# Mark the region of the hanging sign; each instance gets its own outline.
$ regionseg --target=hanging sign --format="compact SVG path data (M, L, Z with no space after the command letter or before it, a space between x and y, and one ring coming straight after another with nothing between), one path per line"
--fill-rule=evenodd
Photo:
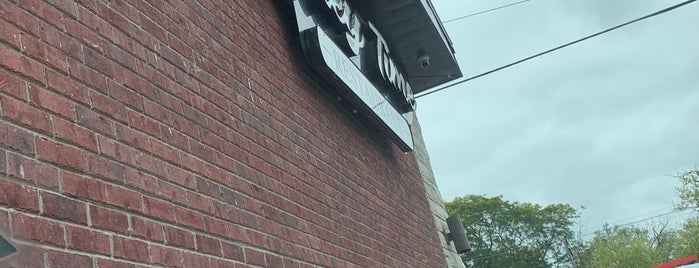
M412 113L415 107L413 92L404 74L392 58L386 42L372 23L364 20L348 5L347 0L295 0L294 5L303 49L306 56L314 68L322 74L328 81L337 86L345 98L349 99L359 112L365 115L379 127L404 151L413 151L413 143L410 125L407 120L412 120Z

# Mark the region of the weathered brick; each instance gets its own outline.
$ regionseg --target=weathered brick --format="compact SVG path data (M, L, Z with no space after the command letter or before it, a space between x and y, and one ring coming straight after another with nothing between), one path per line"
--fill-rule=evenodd
M246 248L244 249L245 257L245 263L253 265L264 266L262 267L267 267L267 264L265 258L265 253L251 248Z
M30 245L16 244L15 246L17 249L17 253L14 254L2 259L2 262L0 262L1 267L5 268L6 267L10 268L11 267L45 267L44 256L44 249L34 245Z
M31 57L37 60L42 63L52 67L64 73L68 73L68 64L66 56L59 50L43 42L43 41L29 35L21 35L22 47L22 52Z
M79 126L72 122L62 119L63 118L54 117L55 134L57 138L61 139L82 148L95 152L97 151L97 142L95 133L85 128Z
M16 150L26 155L30 156L34 156L35 150L34 136L32 133L17 127L0 122L0 145L4 146L4 147Z
M187 249L194 250L195 248L194 236L192 232L177 228L166 226L163 227L166 239L166 245L174 246Z
M178 249L156 245L151 245L150 250L151 254L151 258L152 264L165 266L170 267L183 267L182 260L182 252Z
M58 165L78 170L83 170L84 166L83 152L79 149L62 144L43 138L37 137L36 139L37 151L39 159L57 164Z
M49 267L92 267L92 261L90 257L85 255L78 255L78 254L59 251L53 250L47 250L47 259Z
M31 79L42 85L46 85L46 79L45 68L37 61L27 57L21 55L19 51L4 46L0 46L0 58L4 59L0 61L0 65Z
M86 159L85 168L86 173L109 181L113 181L119 183L124 183L125 179L125 167L120 163L116 162L94 155L88 155L84 158Z
M209 259L207 256L199 254L188 252L184 252L182 253L183 257L183 267L188 268L206 267L210 267Z
M244 249L239 245L233 244L226 242L221 241L222 247L223 257L227 259L239 261L241 261L241 262L245 260Z
M132 261L141 262L143 263L148 262L150 257L149 252L149 248L147 243L137 240L131 238L118 236L113 236L113 256L116 257L121 258Z
M128 234L129 225L129 221L127 215L123 213L97 206L91 205L90 204L89 208L92 227L124 234Z
M104 255L110 255L110 239L109 235L89 229L80 227L66 226L66 235L67 247L73 249L86 252Z
M92 106L94 109L99 111L105 114L105 115L118 121L124 123L128 122L127 111L126 107L120 103L106 96L101 94L94 91L90 91L90 95Z
M138 212L142 212L142 195L135 191L117 186L111 185L105 187L106 198L105 202L110 204L124 209Z
M106 190L109 185L97 180L90 178L67 172L61 172L62 186L63 193L75 197L83 199L88 199L99 202L106 202Z
M217 239L210 237L197 234L196 239L197 246L197 251L200 252L221 257L222 255L222 250L221 241Z
M47 113L41 111L36 108L29 105L7 97L0 95L0 105L2 105L2 115L12 121L19 124L26 126L31 129L37 130L44 133L48 134L52 133L51 118Z
M176 205L175 210L176 222L179 224L190 227L200 230L204 230L204 225L202 215L197 212L177 206Z
M96 260L97 263L99 268L144 268L149 267L151 266L141 265L137 265L130 263L124 262L108 259L103 259L101 258Z
M164 242L164 235L163 230L161 225L153 221L147 220L143 218L134 216L131 218L132 234L137 237L156 242Z
M4 180L0 180L0 189L4 189L0 193L0 205L12 208L33 212L39 212L39 203L38 194L35 189Z
M0 70L0 91L11 95L22 100L26 100L26 86L25 82L12 75L1 69ZM0 26L3 22L0 19ZM0 29L0 32L2 32L2 29Z
M88 128L108 137L115 138L114 122L108 118L97 113L85 107L81 106L76 106L77 122L82 125Z
M144 212L153 217L167 221L171 222L175 222L175 207L170 203L165 202L160 200L149 197L143 197L143 206Z
M87 87L84 85L72 80L68 76L51 70L46 70L47 78L49 86L51 89L74 100L89 106L90 101Z
M43 209L42 215L59 220L68 221L84 225L87 225L87 215L86 206L84 203L48 192L41 192L41 197Z
M64 224L52 221L48 221L42 218L27 215L19 213L13 213L12 215L13 237L16 238L32 240L61 247L65 246L64 237Z

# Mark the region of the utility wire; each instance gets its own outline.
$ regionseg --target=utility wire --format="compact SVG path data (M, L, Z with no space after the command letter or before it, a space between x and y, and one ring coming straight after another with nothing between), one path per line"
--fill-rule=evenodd
M678 8L696 1L698 0L688 0L664 9L616 26L576 40L560 46L514 62L480 74L459 81L439 88L421 93L415 96L416 99L438 92L451 87L457 85L479 78L504 69L555 51L606 33L623 27L670 11Z
M505 5L474 13L460 17L443 21L442 22L443 24L459 20L478 15L498 10L504 8L531 1L532 0L525 0L521 1Z
M652 216L639 220L616 225L610 225L613 227L621 227L633 225L639 223L648 221L654 219L673 214L680 213L688 211L692 209L696 209L698 207L689 207L679 210L675 210L668 212L659 214ZM588 236L593 235L598 231L600 231L604 229L606 227L602 227L592 232L590 232L580 235L580 237L584 237Z

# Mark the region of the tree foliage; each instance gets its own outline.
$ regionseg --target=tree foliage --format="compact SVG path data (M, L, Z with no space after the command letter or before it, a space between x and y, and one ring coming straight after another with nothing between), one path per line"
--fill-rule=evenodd
M566 204L556 204L543 207L537 204L512 202L506 201L500 196L490 198L477 195L469 195L444 203L449 215L459 215L463 223L472 246L473 250L463 255L464 260L476 267L557 267L564 263L569 263L563 241L565 239L572 239L574 232L572 231L573 221L577 216L576 210Z
M699 208L699 169L689 170L690 171L681 172L676 176L679 180L681 184L677 189L681 202L679 208L684 209L692 207L695 208Z
M649 228L626 226L622 227L618 226L611 227L606 225L603 230L596 232L595 236L589 244L588 254L590 254L587 263L583 263L578 267L601 268L644 268L667 262L676 257L677 241L677 232L667 229L667 223Z

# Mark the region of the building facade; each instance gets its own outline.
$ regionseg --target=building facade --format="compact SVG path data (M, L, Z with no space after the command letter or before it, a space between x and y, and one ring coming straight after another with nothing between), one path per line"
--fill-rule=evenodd
M379 112L363 109L347 84L339 83L313 63L300 32L298 12L294 2L277 0L166 0L0 0L0 232L18 251L0 261L0 267L446 267L451 256L440 232L444 227L435 216L434 189L426 190L424 165L429 166L414 148L424 148L419 139L405 147ZM386 53L385 67L401 71L413 93L460 76L459 67L435 61L448 52L448 38L440 38L432 55L433 69L444 74L422 79L410 76L424 50L408 55L400 52L415 43L389 26L390 22L377 23L393 53ZM409 94L390 72L384 84L372 80L391 107L410 127L415 128ZM364 1L352 1L365 16L360 23L365 26L383 7ZM407 8L434 17L429 1L416 0ZM439 22L427 21L428 31L446 36ZM342 6L334 7L338 21L330 28L342 29ZM332 11L319 16L332 19ZM409 57L415 66L404 64Z

